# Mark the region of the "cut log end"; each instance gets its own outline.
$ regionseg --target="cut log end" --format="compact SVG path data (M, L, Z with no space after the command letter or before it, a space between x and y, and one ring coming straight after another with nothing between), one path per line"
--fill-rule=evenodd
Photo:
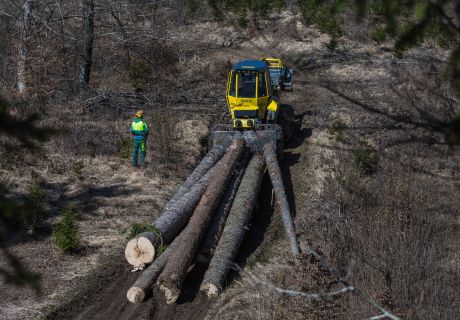
M200 291L204 294L210 299L214 299L217 298L220 293L218 288L215 284L211 283L203 283L200 287Z
M132 239L127 243L125 250L125 256L128 262L129 263L134 266L138 266L144 264L150 264L154 260L155 256L155 251L156 253L155 247L149 239L143 236L139 236Z
M176 302L179 296L180 292L176 292L176 290L173 290L165 286L161 285L160 286L161 292L162 290L164 294L166 299L166 303L168 304L172 304Z
M145 297L145 293L143 289L138 287L132 287L128 290L127 294L127 298L131 303L135 303L135 304L143 302Z

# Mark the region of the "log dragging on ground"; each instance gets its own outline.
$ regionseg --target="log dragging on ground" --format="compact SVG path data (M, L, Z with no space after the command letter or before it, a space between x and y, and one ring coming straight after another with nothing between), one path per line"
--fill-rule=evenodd
M199 290L211 298L216 297L222 290L227 275L229 270L229 266L233 261L240 247L251 219L260 189L265 167L265 162L262 154L255 154L248 165L244 174L225 225L224 229L214 253L207 271Z
M218 241L224 229L225 223L233 203L236 194L249 159L249 153L246 153L236 167L230 181L219 205L211 221L210 225L200 246L195 261L202 264L208 264L212 256Z
M177 245L177 237L160 256L151 264L144 270L135 282L127 292L127 297L130 302L135 303L140 303L144 300L147 293L153 286L158 277L163 270L168 260L171 253Z
M295 232L294 224L291 216L288 202L282 177L275 150L272 144L264 144L263 150L268 170L272 183L275 194L275 199L278 206L281 212L283 222L285 228L285 232L290 244L292 254L295 256L299 254L300 252Z
M177 239L177 244L174 250L171 254L165 267L157 282L164 293L168 304L174 303L179 296L187 271L191 264L202 239L211 220L212 215L217 207L227 185L230 180L233 169L244 150L245 144L244 140L240 139L236 139L232 143L227 152L219 163L215 167L218 173L215 178L211 180L206 190L196 208L187 226L181 233Z
M207 153L182 185L178 189L173 197L169 201L165 207L167 209L172 206L175 202L185 195L201 178L203 176L214 166L216 162L220 160L224 154L229 144L229 140L225 140L223 144L219 145L214 145L211 150Z
M167 262L173 247L172 245L166 249L149 267L145 269L136 281L128 291L127 296L128 300L132 303L140 303L144 301L146 294L152 287L161 272L164 268Z
M167 244L171 242L187 224L193 212L193 210L211 181L215 179L221 173L216 169L223 159L221 159L216 166L212 168L185 194L179 199L173 202L160 216L153 224L157 232L145 232L130 240L127 244L125 250L125 256L128 262L133 266L137 266L151 263L154 259L156 250L160 244Z

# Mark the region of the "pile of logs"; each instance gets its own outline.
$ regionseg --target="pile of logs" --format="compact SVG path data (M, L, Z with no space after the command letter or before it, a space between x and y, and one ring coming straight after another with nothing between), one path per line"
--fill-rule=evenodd
M199 289L210 298L214 298L222 291L229 268L239 249L251 219L261 185L262 178L267 166L274 188L277 204L281 211L292 253L296 255L299 251L281 175L273 145L267 144L257 152L252 152L246 145L244 139L237 138L212 148L168 203L160 216L153 224L155 232L144 232L128 242L125 251L126 260L134 266L149 265L143 272L127 293L128 300L133 303L139 303L143 301L147 293L156 282L164 294L168 304L172 304L178 299L188 271L194 263L201 263L209 266ZM158 255L158 248L168 245L165 251Z

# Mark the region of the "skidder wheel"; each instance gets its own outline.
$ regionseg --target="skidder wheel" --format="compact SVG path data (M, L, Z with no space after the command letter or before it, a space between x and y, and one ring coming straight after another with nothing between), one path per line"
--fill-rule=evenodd
M287 104L284 104L280 106L279 117L279 123L282 129L285 141L285 142L289 142L293 137L295 132L295 125L294 110L292 106Z

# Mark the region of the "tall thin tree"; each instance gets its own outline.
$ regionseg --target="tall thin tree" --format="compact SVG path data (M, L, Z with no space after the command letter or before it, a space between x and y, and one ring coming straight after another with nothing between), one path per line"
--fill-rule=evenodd
M93 43L94 35L94 5L93 0L83 0L83 38L82 55L82 59L80 67L79 82L81 87L85 87L89 84L92 62Z
M16 87L20 95L23 95L26 89L26 76L27 48L27 43L29 28L31 11L30 0L25 0L22 7L22 17L19 21L19 51L17 68L16 83Z

